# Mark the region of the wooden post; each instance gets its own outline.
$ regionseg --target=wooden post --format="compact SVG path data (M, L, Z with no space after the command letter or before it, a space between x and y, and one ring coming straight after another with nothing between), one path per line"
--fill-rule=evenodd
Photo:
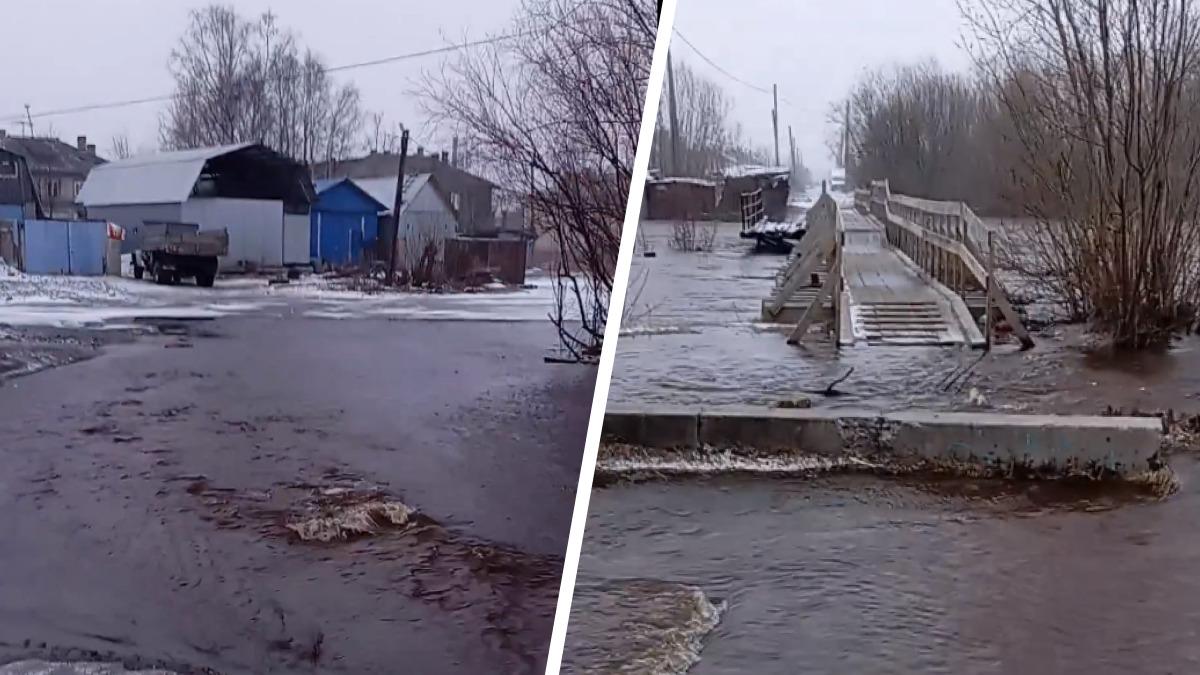
M676 100L675 82L670 53L668 49L667 58L668 92L669 119L671 127L671 166L669 175L676 176L680 175L678 154L679 150L678 128Z
M392 239L390 249L387 284L392 286L395 282L396 265L398 254L398 241L400 226L401 209L403 202L404 176L404 168L409 139L409 132L406 127L402 132L399 164L396 189L392 214L393 218L392 229Z
M991 318L992 296L994 287L993 282L993 268L994 248L993 233L990 229L987 236L988 254L987 258L986 279L984 324L985 338L985 350L990 351L992 344L992 327Z

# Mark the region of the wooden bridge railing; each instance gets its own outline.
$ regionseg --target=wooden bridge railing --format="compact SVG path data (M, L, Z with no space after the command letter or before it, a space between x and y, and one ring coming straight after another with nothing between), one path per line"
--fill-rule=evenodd
M774 298L764 308L766 319L777 317L797 291L812 284L812 280L824 265L827 272L825 278L816 294L789 335L788 344L798 344L808 332L813 323L822 317L826 301L832 308L831 327L838 345L849 331L842 267L842 251L844 237L841 214L836 202L828 193L823 193L806 215L806 232L795 255L779 280Z
M874 181L869 190L858 190L855 194L856 207L870 213L884 223L888 243L905 254L930 277L966 300L973 293L982 293L984 297L985 337L990 348L992 317L997 311L1011 327L1023 348L1031 348L1034 343L1008 299L1002 284L993 273L995 250L995 233L975 215L965 203L937 201L892 194L887 181Z

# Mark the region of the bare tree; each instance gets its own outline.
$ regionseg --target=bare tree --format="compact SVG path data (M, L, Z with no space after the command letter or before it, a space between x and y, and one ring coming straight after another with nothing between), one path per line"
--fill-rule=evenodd
M129 140L127 134L115 134L111 139L109 151L111 155L114 159L126 159L132 156L132 152Z
M269 12L253 22L241 18L232 7L213 5L191 12L190 23L169 61L177 90L161 121L161 141L166 148L177 149L249 141L267 144L281 152L306 163L340 158L351 152L361 124L360 96L353 84L338 86L332 81L321 57L310 50L302 51L294 35L278 26L275 15Z
M624 217L657 25L656 4L650 0L525 0L515 31L524 37L464 54L425 83L425 107L434 117L463 131L477 158L503 184L526 193L536 230L550 233L562 254L555 273L556 310L551 317L564 348L577 358L595 356L602 347L622 222Z
M400 138L404 126L398 123L393 126L386 121L386 116L380 111L369 115L363 142L363 148L370 153L398 153L400 146Z
M1085 3L1056 0L1005 0L962 3L979 44L974 55L985 80L994 88L1008 116L1019 151L1023 207L1037 225L1028 245L1039 269L1076 314L1087 317L1121 349L1164 344L1173 332L1193 320L1200 287L1200 233L1195 216L1200 210L1200 22L1191 0L1091 0Z

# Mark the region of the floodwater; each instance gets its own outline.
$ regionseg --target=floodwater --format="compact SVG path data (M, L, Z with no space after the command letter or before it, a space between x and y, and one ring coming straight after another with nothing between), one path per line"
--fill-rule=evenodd
M1182 486L1178 493L1161 501L1106 485L832 475L788 478L722 474L669 480L604 482L592 495L564 662L565 674L656 673L711 675L742 673L1179 673L1200 671L1200 646L1195 627L1200 616L1200 525L1194 515L1200 504L1200 460L1178 455L1170 460ZM1035 335L1038 344L1031 352L1000 344L991 354L953 348L833 348L829 343L788 347L786 329L758 322L759 309L784 258L750 254L735 224L720 224L712 253L680 253L669 249L670 223L643 223L646 242L658 256L634 258L632 295L613 373L610 400L618 404L769 404L805 396L816 406L990 410L1095 414L1107 408L1200 411L1200 355L1195 338L1182 338L1167 352L1113 360L1089 354L1079 327L1049 327ZM852 369L834 398L816 393Z
M3 673L109 672L47 665L64 662L107 662L138 670L164 669L180 673L540 673L544 667L594 381L594 368L543 364L543 347L552 337L547 324L309 319L297 313L160 323L159 334L108 346L97 357L10 380L0 385L0 571L0 662Z
M650 221L641 225L645 240L656 257L643 257L640 246L632 265L629 295L610 391L610 401L620 404L657 403L682 404L770 404L805 396L816 406L840 407L927 408L944 410L985 409L1096 414L1110 405L1123 409L1200 411L1200 340L1183 338L1168 352L1112 362L1087 354L1081 326L1052 327L1035 334L1036 348L1022 353L1015 343L997 345L991 353L944 347L883 349L863 345L837 350L830 341L813 340L794 347L785 342L790 326L760 322L761 306L785 257L750 253L751 244L739 238L737 223L719 223L712 253L684 253L670 249L671 223ZM840 396L827 398L819 393L849 371L849 377L836 387Z
M1196 624L1200 616L1200 528L1194 515L1200 504L1200 465L1191 457L1175 459L1184 489L1171 499L1158 501L1079 486L1032 483L894 480L851 475L803 480L720 477L679 482L625 483L593 493L568 640L565 673L649 673L637 664L672 664L656 672L701 674L778 673L1186 673L1200 669Z

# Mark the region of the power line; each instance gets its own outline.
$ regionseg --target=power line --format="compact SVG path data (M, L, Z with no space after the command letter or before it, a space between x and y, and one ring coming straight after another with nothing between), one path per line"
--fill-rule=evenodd
M365 68L487 45L530 35L538 31L525 31L419 51L402 54L366 61L325 68L325 73L340 72ZM177 93L142 98L84 105L41 112L33 113L32 118L42 118L102 110L115 109L158 102L164 102L176 99ZM22 113L0 118L0 122L14 123L25 120L27 113Z
M733 74L713 60L701 51L676 28L674 32L696 55L715 69L727 77L734 81L758 92L769 95L773 93L772 89L768 87L763 87L747 81ZM783 96L779 96L779 101L784 104L798 110L818 111L818 109L806 106L799 106Z
M745 86L765 94L772 93L769 89L755 85L734 75L716 63L702 52L677 29L674 29L674 33L696 54L711 66L731 79Z

